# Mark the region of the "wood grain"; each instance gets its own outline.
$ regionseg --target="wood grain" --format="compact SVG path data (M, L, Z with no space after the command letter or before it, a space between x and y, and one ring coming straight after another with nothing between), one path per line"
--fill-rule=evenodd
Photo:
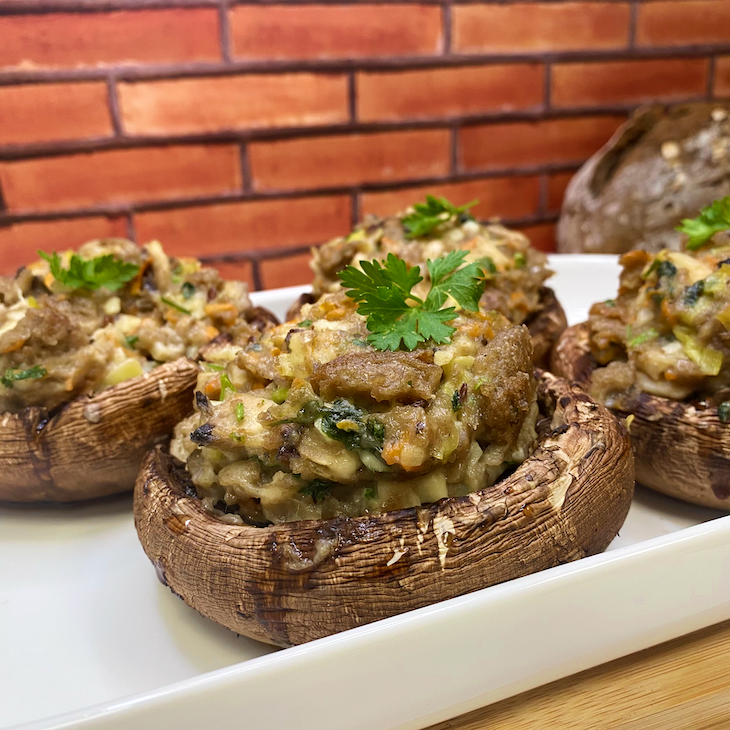
M726 730L730 726L730 621L728 621L527 692L434 726L427 730L534 730L546 728L570 730Z

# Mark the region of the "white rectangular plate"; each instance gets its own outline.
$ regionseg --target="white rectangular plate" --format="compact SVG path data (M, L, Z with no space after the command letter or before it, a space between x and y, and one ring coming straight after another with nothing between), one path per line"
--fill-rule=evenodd
M204 727L309 730L420 728L730 617L730 516L688 505L639 489L625 525L606 553L292 649L278 650L238 636L202 618L160 584L136 539L129 498L80 507L50 508L0 506L0 728L28 722L28 728L153 729L199 730ZM590 303L615 295L618 267L614 256L552 256L555 278L551 280L572 324L585 318ZM255 294L256 302L282 313L301 288Z

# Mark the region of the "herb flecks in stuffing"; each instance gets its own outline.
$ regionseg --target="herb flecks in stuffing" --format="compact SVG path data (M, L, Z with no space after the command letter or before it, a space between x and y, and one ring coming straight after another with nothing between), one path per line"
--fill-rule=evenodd
M425 300L414 295L411 290L423 279L417 267L411 267L393 254L389 254L385 262L363 261L361 270L349 265L339 275L348 296L359 304L358 312L367 318L367 326L371 333L367 341L377 349L394 351L402 348L412 351L421 343L430 340L438 344L448 343L455 329L449 323L458 316L455 307L443 307L450 295L465 311L476 311L485 286L484 274L478 264L473 263L462 267L467 255L467 251L453 251L427 264L431 280L431 288Z
M0 383L7 388L12 388L14 382L24 380L41 378L47 374L46 368L36 365L27 369L21 370L8 369L0 379Z

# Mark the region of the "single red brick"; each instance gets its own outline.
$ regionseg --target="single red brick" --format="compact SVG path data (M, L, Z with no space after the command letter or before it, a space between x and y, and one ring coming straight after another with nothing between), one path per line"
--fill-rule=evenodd
M707 84L709 61L705 58L640 60L557 64L553 65L551 98L554 106L590 106L602 104L649 101L654 99L671 101L704 94Z
M550 253L556 250L555 223L543 223L534 225L522 226L519 228L530 240L532 246L539 250Z
M230 12L233 53L237 58L266 60L281 59L311 59L404 56L435 54L441 51L443 43L441 8L433 5L401 4L358 4L343 5L292 4L278 5L237 5Z
M0 16L0 67L31 69L37 68L82 67L134 63L166 63L220 60L218 11L214 8L177 8L168 9L127 10L93 13L59 13Z
M254 189L259 190L293 190L351 185L370 182L383 182L445 175L449 170L450 135L448 130L410 130L367 134L339 135L253 143L249 146L249 159Z
M312 283L313 273L309 265L311 254L307 252L283 258L269 259L261 261L260 266L262 281L264 289L268 289L308 284Z
M726 97L730 96L730 56L718 57L716 61L714 85L714 94L719 97Z
M246 283L250 291L254 290L252 267L251 263L247 261L241 261L243 262L219 263L204 264L207 266L216 269L225 280L242 281Z
M41 249L49 252L77 248L85 242L96 238L117 237L127 237L126 219L122 217L96 217L48 221L36 221L11 224L0 228L0 274L11 274L21 266L38 259L37 251Z
M636 40L639 45L650 46L669 46L717 43L730 42L730 3L726 0L657 0L659 1L639 4L636 33Z
M351 224L351 200L347 195L235 202L140 213L134 216L138 242L158 239L175 254L198 256L247 250L256 250L306 245L322 242L348 232Z
M548 177L547 196L546 205L547 211L552 213L560 211L567 186L574 175L574 171L549 174Z
M543 99L544 67L540 64L500 64L465 67L386 72L362 72L357 75L358 100L357 115L360 122L456 116L489 112L521 110L539 106Z
M113 131L109 110L106 84L101 82L30 84L0 87L0 145L39 143L51 141L96 138L112 135Z
M463 128L460 137L460 162L465 170L494 169L575 162L582 162L605 143L626 117L619 115L608 115L543 120L534 122L497 123Z
M287 74L255 74L209 78L195 78L118 84L123 125L129 134L150 135L181 134L234 129L324 125L346 122L349 118L347 77L342 74L291 73Z
M624 2L516 2L507 4L481 3L454 5L452 12L453 41L452 46L455 52L466 53L478 52L505 53L623 48L628 45L630 15L629 4Z
M190 145L101 151L89 153L0 163L0 184L9 210L78 208L106 203L126 203L130 201L158 200L221 194L241 188L241 177L238 147L233 145Z
M478 204L471 208L471 212L478 218L485 219L496 217L507 219L519 218L533 214L537 211L539 202L539 178L535 176L514 176L434 185L416 186L393 191L371 192L362 194L362 215L370 213L386 216L398 213L414 203L423 201L426 195L443 196L456 205L463 205L478 200Z

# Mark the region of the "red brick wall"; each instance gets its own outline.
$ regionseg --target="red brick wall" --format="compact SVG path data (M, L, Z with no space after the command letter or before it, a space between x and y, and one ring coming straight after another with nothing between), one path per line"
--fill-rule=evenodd
M336 2L201 0L0 0L0 270L8 272L35 255L35 249L69 247L94 236L127 235L142 241L158 237L170 251L200 255L261 288L307 281L306 247L343 233L366 212L391 213L427 192L443 193L458 203L478 198L477 214L497 216L527 232L538 246L550 251L563 190L575 168L604 142L630 110L646 100L685 100L730 96L730 0L609 0Z

